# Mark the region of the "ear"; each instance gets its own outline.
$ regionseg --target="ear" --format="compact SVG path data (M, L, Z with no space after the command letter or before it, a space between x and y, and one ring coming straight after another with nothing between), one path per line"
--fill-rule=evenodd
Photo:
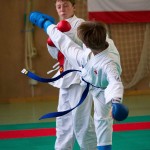
M76 5L74 3L73 8L75 12L76 10Z

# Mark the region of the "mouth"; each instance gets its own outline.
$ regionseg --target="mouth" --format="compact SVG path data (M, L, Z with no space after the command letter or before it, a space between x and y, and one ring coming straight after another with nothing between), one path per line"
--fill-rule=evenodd
M61 15L66 15L65 12L61 12Z

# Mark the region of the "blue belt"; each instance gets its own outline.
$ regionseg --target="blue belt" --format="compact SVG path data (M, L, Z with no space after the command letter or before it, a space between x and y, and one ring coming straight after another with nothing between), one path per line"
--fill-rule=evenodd
M87 97L89 89L90 83L86 82L87 84L87 85L82 95L78 104L74 107L68 110L59 112L53 112L46 114L41 117L40 116L40 121L41 119L52 118L62 116L70 112L77 107L82 104L86 97ZM69 70L65 71L56 77L54 78L43 78L39 76L38 76L35 74L31 72L26 70L27 69L23 69L21 72L26 75L30 78L36 80L40 82L45 82L43 83L51 82L55 81L59 79L65 75L69 73L74 72L76 71L81 72L80 70Z
M74 72L76 71L81 72L80 70L68 70L61 73L61 74L54 78L43 78L39 76L38 76L32 72L30 71L25 70L27 69L23 69L21 72L26 75L30 78L40 82L42 82L46 83L55 81L59 79L65 75L69 73Z

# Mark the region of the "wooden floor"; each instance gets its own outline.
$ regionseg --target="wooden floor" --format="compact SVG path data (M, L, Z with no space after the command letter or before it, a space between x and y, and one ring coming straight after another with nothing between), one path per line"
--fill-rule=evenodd
M0 125L7 124L11 124L30 123L34 123L51 121L55 121L55 119L52 119L39 121L39 118L44 114L50 112L56 111L57 107L57 99L54 99L56 100L50 98L44 99L46 98L41 99L37 98L32 98L29 100L22 100L20 99L16 101L11 101L4 103L0 103ZM145 95L136 95L125 96L124 99L124 104L126 104L129 108L130 111L129 116L141 116L150 115L150 96L149 94Z

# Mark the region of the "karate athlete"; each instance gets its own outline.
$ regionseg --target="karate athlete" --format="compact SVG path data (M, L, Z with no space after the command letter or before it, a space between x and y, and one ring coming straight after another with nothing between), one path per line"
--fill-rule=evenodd
M59 117L56 118L56 136L55 149L58 150L72 150L76 138L81 150L96 150L96 136L93 118L91 116L92 101L92 96L89 94L86 99L86 100L81 106L69 113L63 116ZM59 98L57 111L62 111L70 109L74 107L79 101L83 92L84 88L80 84L80 77L78 73L77 72L73 72L54 82L55 83L49 83L55 87L59 88ZM70 24L72 29L68 32L64 34L66 34L70 37L77 43L82 46L82 42L77 38L76 32L77 28L81 22L85 21L84 20L76 17L74 13L75 13L75 0L56 0L56 9L59 16L61 20L67 20ZM49 53L50 53L52 57L60 61L61 66L60 67L61 71L59 69L55 76L59 76L60 72L70 69L73 69L72 65L69 62L62 54L57 48L47 45Z
M86 52L82 50L82 48L71 40L70 38L56 29L56 26L51 23L51 22L46 20L41 25L41 21L36 19L36 14L31 14L30 21L40 27L44 29L56 46L62 52L72 65L75 68L81 70L81 75L80 73L83 87L87 82L91 84L90 93L92 94L94 102L94 119L95 127L97 138L97 150L112 150L112 127L113 121L110 115L111 107L112 109L112 115L115 119L116 116L114 114L118 115L122 115L127 114L128 116L128 110L122 109L122 105L118 105L122 102L124 88L122 84L120 76L121 72L120 58L117 51L113 45L111 40L106 40L106 28L102 23L98 22L85 22L81 23L77 29L77 34L81 41L84 43L85 47L92 49Z

